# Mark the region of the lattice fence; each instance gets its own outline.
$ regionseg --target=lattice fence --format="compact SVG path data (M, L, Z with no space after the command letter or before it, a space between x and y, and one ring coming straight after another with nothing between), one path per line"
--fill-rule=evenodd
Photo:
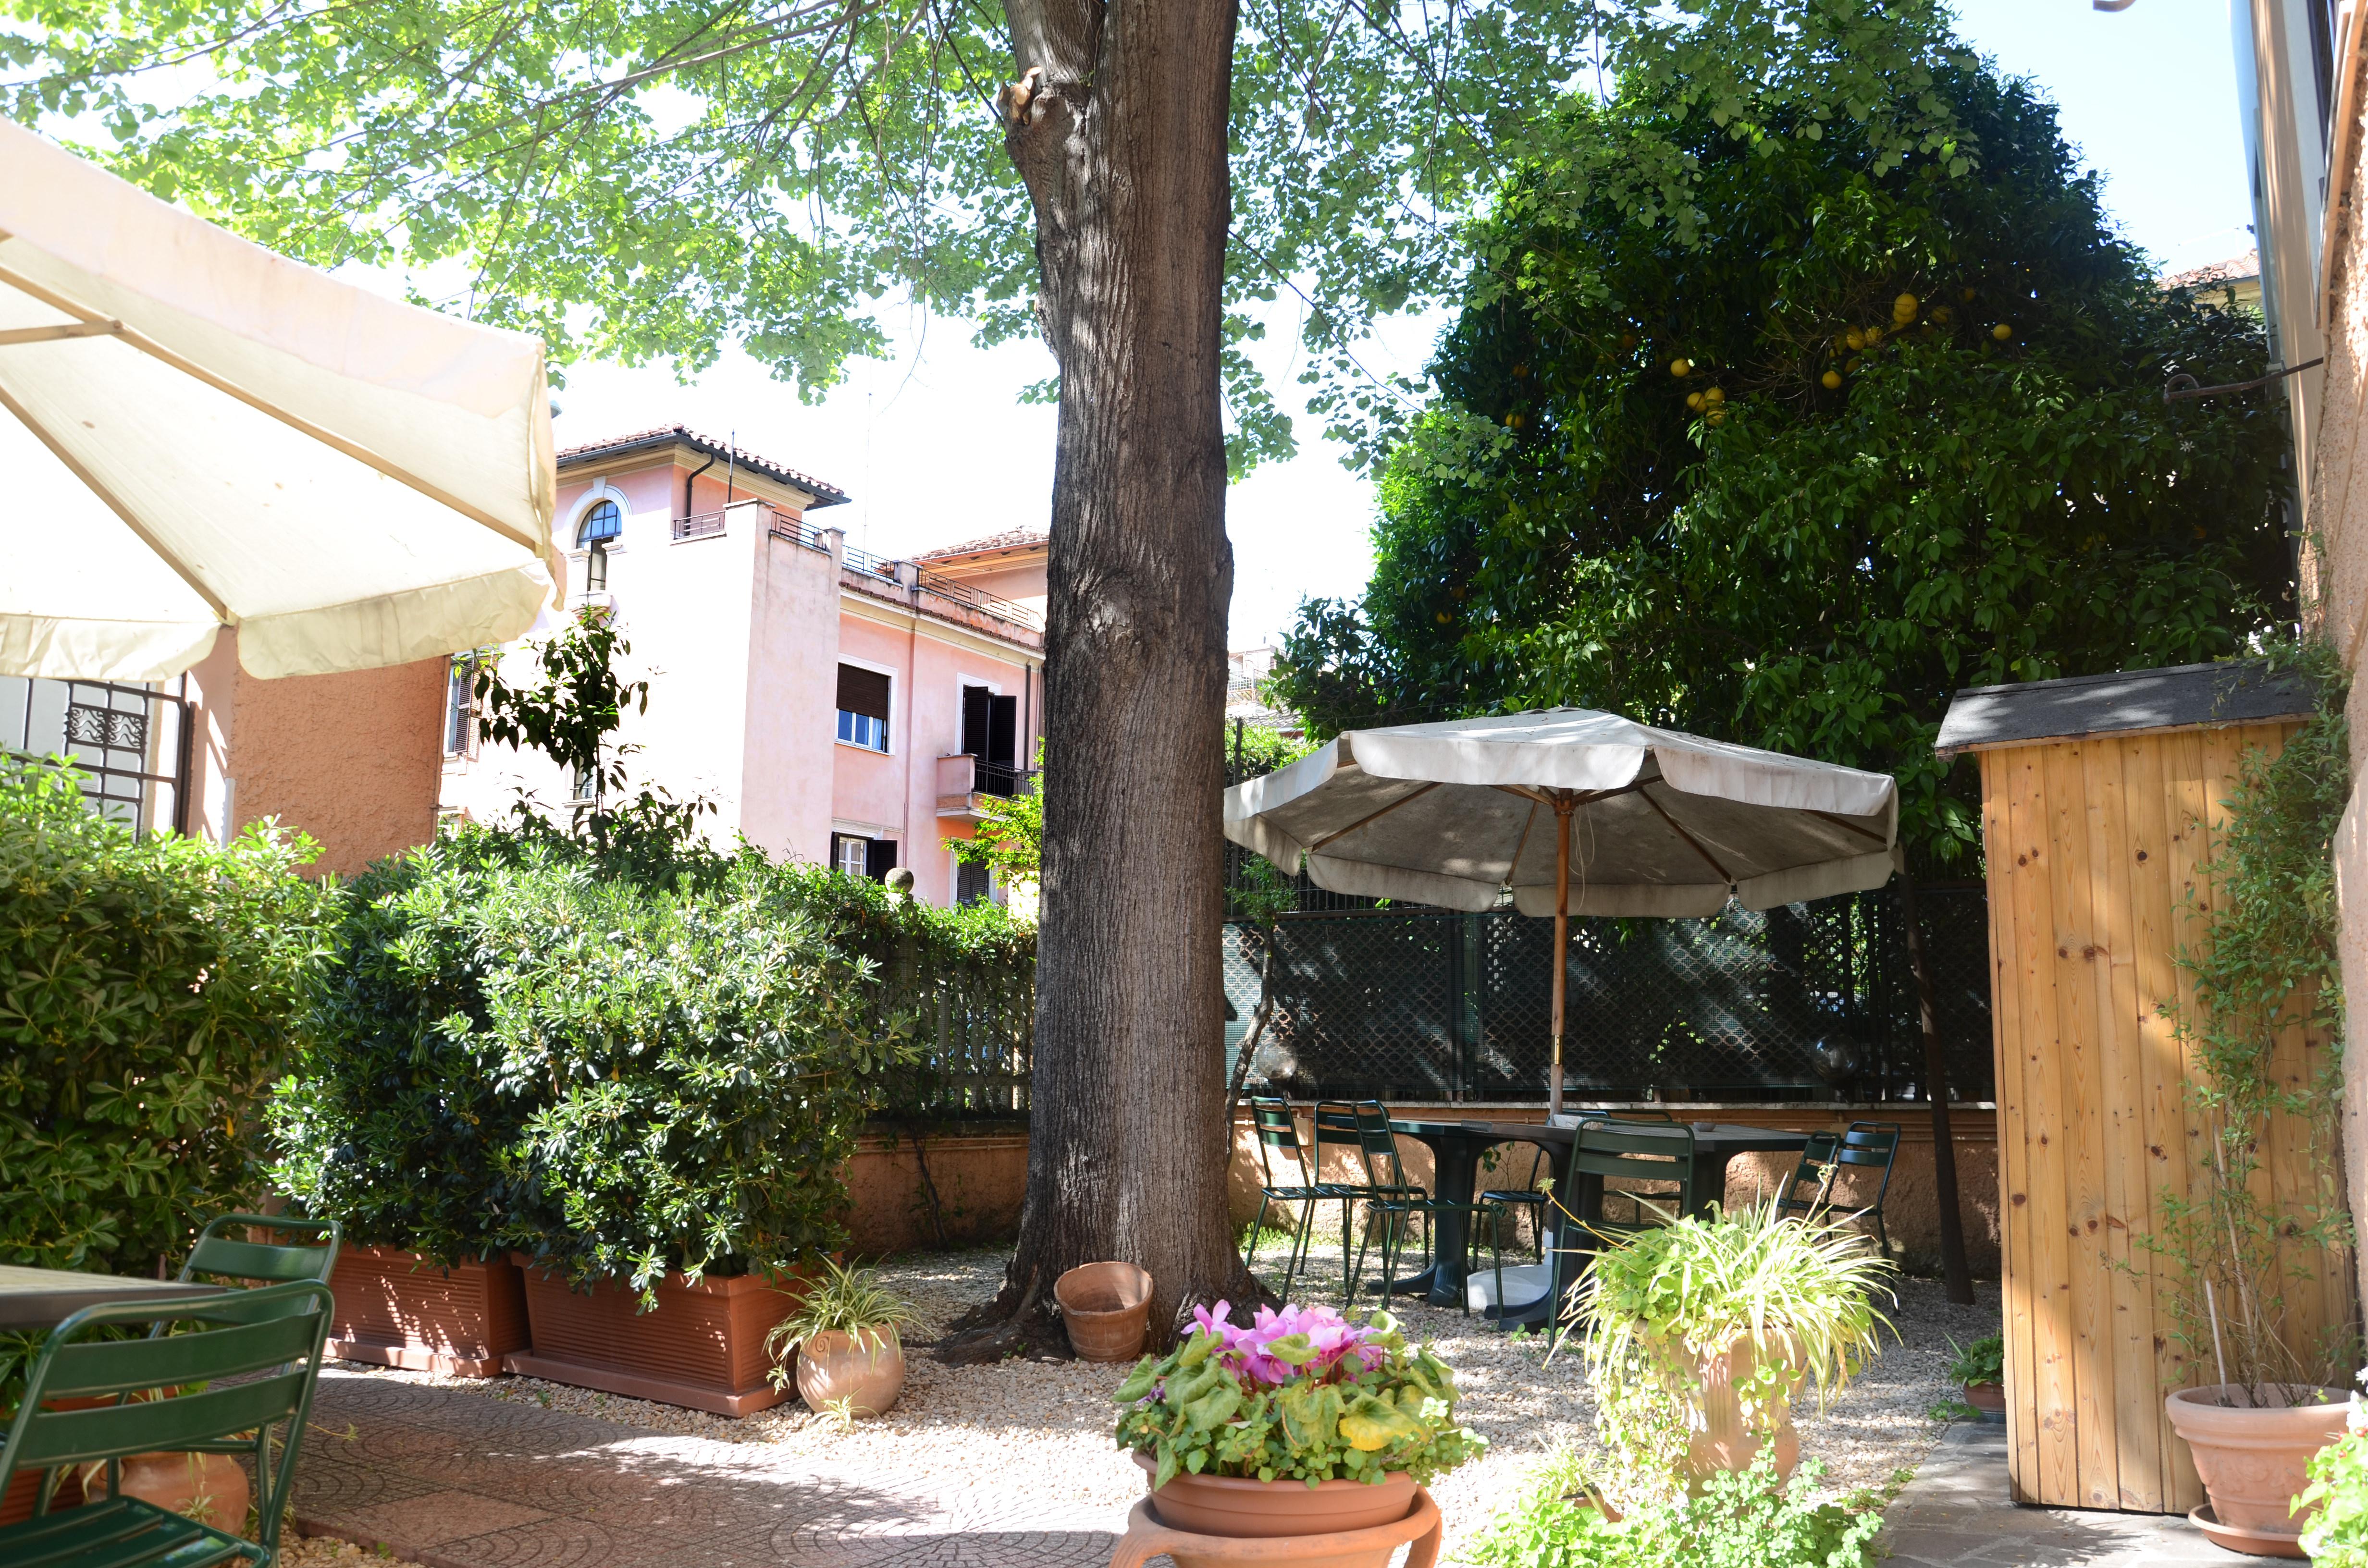
M1752 914L1736 908L1703 920L1581 919L1572 922L1565 1070L1568 1091L1588 1098L1734 1101L1826 1098L1911 1099L1923 1097L1924 1052L1896 895L1884 890ZM1296 1095L1450 1100L1543 1100L1550 1062L1551 922L1504 911L1479 915L1392 909L1288 915L1275 926L1275 1006L1252 1075ZM1988 1099L1991 1083L1987 908L1980 886L1921 889L1927 942L1954 1097ZM1239 1039L1258 1006L1262 937L1238 922L1226 929L1226 994Z

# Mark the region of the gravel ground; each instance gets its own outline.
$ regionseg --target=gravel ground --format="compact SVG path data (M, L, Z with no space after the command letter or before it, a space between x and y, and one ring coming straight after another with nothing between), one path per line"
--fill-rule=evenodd
M1111 1447L1112 1393L1127 1368L1017 1359L984 1368L951 1368L913 1351L905 1394L887 1415L843 1433L794 1402L738 1420L520 1377L482 1382L343 1363L347 1369L414 1382L466 1388L490 1398L529 1401L653 1430L781 1447L837 1467L856 1465L907 1473L917 1464L962 1476L994 1475L997 1490L1064 1516L1100 1510L1115 1526L1142 1490L1139 1471ZM1576 1356L1566 1349L1547 1364L1543 1340L1506 1336L1456 1312L1402 1299L1396 1308L1410 1337L1429 1338L1459 1377L1464 1419L1491 1440L1489 1454L1434 1487L1454 1539L1470 1537L1532 1464L1562 1444L1588 1444L1593 1406ZM1808 1408L1795 1414L1804 1456L1825 1460L1834 1490L1880 1487L1919 1462L1943 1428L1926 1413L1947 1398L1948 1338L1961 1343L1998 1330L1998 1286L1979 1285L1975 1307L1952 1307L1937 1281L1902 1280L1882 1356L1821 1415ZM908 1336L922 1341L1000 1287L1005 1254L977 1252L911 1255L882 1266L884 1279L911 1301L928 1326ZM1338 1253L1315 1257L1300 1300L1338 1303L1340 1270ZM1284 1254L1281 1241L1259 1251L1260 1272L1279 1279ZM292 1559L302 1568L337 1560L326 1555Z

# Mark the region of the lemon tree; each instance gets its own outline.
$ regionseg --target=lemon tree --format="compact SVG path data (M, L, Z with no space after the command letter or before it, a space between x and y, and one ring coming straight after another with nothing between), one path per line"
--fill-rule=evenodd
M1930 744L1952 692L1966 686L2204 660L2228 653L2288 608L2284 411L2265 393L2165 404L2164 379L2181 369L2212 384L2259 376L2268 352L2258 319L2221 301L2159 289L2143 255L2117 235L2044 101L1933 34L1931 95L1960 132L1958 147L1888 153L1845 116L1815 124L1791 108L1746 138L1681 116L1672 84L1645 71L1625 74L1607 106L1583 97L1562 106L1555 134L1570 153L1526 163L1468 238L1475 264L1463 305L1432 367L1437 393L1409 427L1384 430L1375 572L1361 603L1310 603L1286 643L1276 686L1323 733L1365 722L1572 703L1898 775L1904 833L1923 868L1968 865L1977 827L1969 767L1952 777ZM1679 144L1696 170L1696 227L1645 221L1565 177L1599 147L1658 139Z

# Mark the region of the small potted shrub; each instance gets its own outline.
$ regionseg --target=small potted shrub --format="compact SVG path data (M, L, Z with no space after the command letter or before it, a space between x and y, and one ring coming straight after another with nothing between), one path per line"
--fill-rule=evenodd
M2302 1527L2297 1545L2319 1568L2368 1568L2368 1411L2362 1408L2356 1395L2347 1415L2347 1431L2313 1456L2308 1467L2309 1484L2293 1500L2292 1511Z
M1878 1327L1889 1325L1873 1301L1894 1270L1868 1238L1851 1229L1781 1215L1771 1200L1727 1215L1718 1210L1643 1231L1599 1254L1572 1304L1599 1398L1603 1434L1633 1477L1679 1479L1696 1491L1713 1473L1748 1469L1764 1444L1772 1449L1775 1475L1789 1478L1800 1451L1790 1408L1804 1379L1815 1384L1821 1404L1876 1351Z
M1122 1409L1115 1436L1146 1474L1158 1523L1195 1534L1265 1539L1317 1536L1395 1523L1414 1510L1415 1488L1477 1456L1486 1440L1456 1422L1454 1375L1424 1346L1408 1346L1390 1315L1377 1311L1360 1326L1325 1308L1259 1309L1248 1328L1229 1322L1226 1302L1194 1309L1194 1326L1167 1358L1144 1357L1114 1397Z
M846 1267L826 1258L806 1278L801 1301L768 1335L766 1347L775 1363L770 1377L776 1390L793 1385L809 1409L818 1414L844 1413L848 1418L883 1415L900 1395L906 1371L899 1331L918 1322L909 1304L882 1285L875 1270Z
M1986 1425L2005 1423L2006 1398L2003 1384L2004 1347L2002 1335L1990 1335L1960 1346L1950 1341L1952 1356L1948 1376L1961 1386L1964 1402Z

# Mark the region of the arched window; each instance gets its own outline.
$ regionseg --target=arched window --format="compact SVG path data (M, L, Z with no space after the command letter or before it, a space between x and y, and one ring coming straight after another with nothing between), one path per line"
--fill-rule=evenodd
M614 501L603 499L585 514L578 527L576 544L587 551L585 589L587 593L604 591L607 586L609 543L621 534L621 512Z

